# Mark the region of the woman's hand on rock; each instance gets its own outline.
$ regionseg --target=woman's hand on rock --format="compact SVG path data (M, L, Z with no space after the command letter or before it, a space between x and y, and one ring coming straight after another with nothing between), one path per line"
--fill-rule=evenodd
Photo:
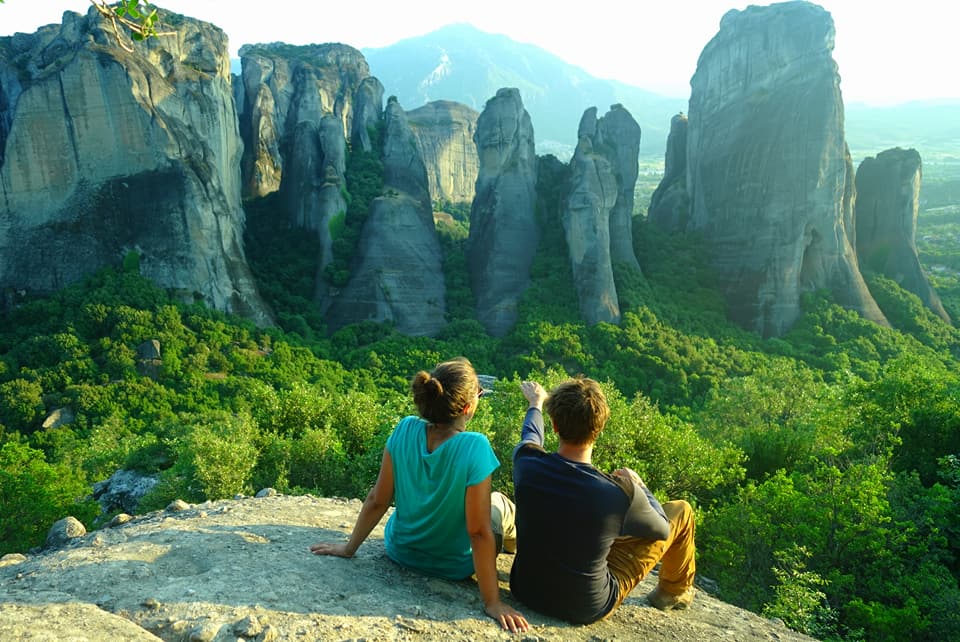
M523 615L508 605L501 602L496 603L485 607L485 612L492 618L499 623L502 628L513 633L524 632L529 629L529 624Z
M349 551L346 543L340 543L320 542L310 546L309 548L310 552L316 555L328 555L346 558L350 558L353 557L354 553Z

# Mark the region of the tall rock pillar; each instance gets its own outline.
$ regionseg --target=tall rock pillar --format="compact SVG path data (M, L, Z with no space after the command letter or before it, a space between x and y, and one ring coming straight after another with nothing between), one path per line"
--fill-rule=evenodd
M639 126L622 106L614 105L604 117L598 120L596 107L587 109L581 119L578 132L578 144L571 162L569 193L561 213L582 318L588 323L619 322L620 311L613 273L614 262L639 272L639 266L632 245L632 226L633 192L638 174Z
M539 240L539 231L535 216L537 165L532 124L516 88L504 88L488 101L478 120L474 139L479 157L479 169L471 215L467 252L471 283L475 298L478 318L490 334L501 337L516 324L518 299L529 283L530 269Z
M769 337L787 332L800 314L800 294L822 288L830 289L839 303L878 323L887 323L862 280L852 242L853 171L844 137L840 80L832 54L835 31L830 13L808 2L791 2L729 11L722 19L718 34L704 48L691 82L687 150L687 189L690 200L689 229L700 230L712 249L713 259L732 319Z
M856 242L858 258L862 267L885 275L897 282L905 289L917 295L930 310L949 323L950 318L921 268L915 241L922 168L920 155L916 150L896 148L884 151L876 156L864 159L857 170L856 179L857 194L856 207Z

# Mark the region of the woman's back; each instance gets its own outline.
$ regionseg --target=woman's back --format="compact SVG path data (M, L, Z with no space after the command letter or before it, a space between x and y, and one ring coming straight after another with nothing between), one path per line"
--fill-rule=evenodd
M428 421L413 416L402 419L386 443L393 463L396 508L385 529L385 541L388 555L399 563L422 572L450 579L462 579L474 572L470 539L465 527L465 488L481 482L500 466L485 435L469 432L458 432L447 438L432 452L428 452Z

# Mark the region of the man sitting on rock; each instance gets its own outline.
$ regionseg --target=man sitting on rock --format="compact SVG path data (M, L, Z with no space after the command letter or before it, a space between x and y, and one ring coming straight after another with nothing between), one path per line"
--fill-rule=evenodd
M560 384L548 395L538 382L522 382L521 389L529 403L519 443L514 452L517 549L509 582L514 596L537 611L575 623L588 623L607 617L659 561L659 585L646 597L651 605L663 610L686 608L693 601L695 569L694 520L691 507L685 500L667 502L662 507L635 472L624 467L609 475L591 466L592 448L611 413L599 384L588 378L576 378ZM545 406L560 441L556 453L545 452L542 410Z

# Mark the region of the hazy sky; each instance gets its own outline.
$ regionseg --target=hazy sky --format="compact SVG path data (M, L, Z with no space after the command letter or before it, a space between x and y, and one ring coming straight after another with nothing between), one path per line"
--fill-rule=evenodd
M596 0L586 3L491 0L468 2L453 0L405 0L324 3L317 0L278 0L234 2L226 0L159 0L158 5L218 25L228 33L232 57L244 43L281 41L293 44L340 42L359 48L385 46L408 37L419 36L452 22L467 22L484 31L503 34L515 40L536 45L598 77L615 79L671 96L689 97L689 81L704 45L715 35L722 15L731 8L743 9L750 3L733 0ZM832 13L837 31L834 58L838 63L845 102L896 103L915 99L960 98L960 72L957 68L955 3L949 0L823 0L818 3ZM8 0L0 6L0 36L20 31L32 32L42 24L58 23L64 10L86 12L90 0Z

